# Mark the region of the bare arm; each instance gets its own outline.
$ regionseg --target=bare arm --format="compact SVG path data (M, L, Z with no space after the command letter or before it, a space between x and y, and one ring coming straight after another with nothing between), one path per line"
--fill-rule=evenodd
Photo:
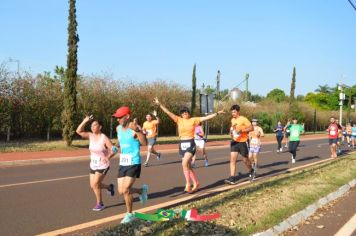
M221 114L224 114L225 113L224 110L220 110L222 111L219 111L215 113L208 115L204 117L201 117L200 121L203 122L213 118Z
M105 146L106 146L108 150L108 154L107 156L109 160L116 154L112 151L113 144L112 146L112 144L108 137L105 136Z
M156 118L157 122L158 125L161 121L159 117L157 116L157 112L155 109L152 113L155 118Z
M91 120L94 117L90 116L86 116L78 127L77 126L76 133L79 135L84 139L89 139L89 136L90 132L86 132L85 133L84 128L87 122Z
M177 116L169 111L168 109L159 102L158 98L155 98L154 101L154 103L160 107L174 122L176 122L176 118Z
M135 123L131 122L130 121L129 128L132 129L135 133L135 137L136 135L138 139L140 143L140 144L144 146L148 144L147 143L146 137L142 132L142 131Z

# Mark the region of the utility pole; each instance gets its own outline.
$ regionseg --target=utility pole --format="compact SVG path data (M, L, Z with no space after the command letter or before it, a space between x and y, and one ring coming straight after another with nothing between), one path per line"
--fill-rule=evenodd
M247 102L249 100L248 89L248 83L249 75L247 72L245 76L246 84L246 93L245 91L246 95L245 98Z
M216 89L217 95L219 98L220 94L220 70L218 70L217 72L216 83L217 81Z

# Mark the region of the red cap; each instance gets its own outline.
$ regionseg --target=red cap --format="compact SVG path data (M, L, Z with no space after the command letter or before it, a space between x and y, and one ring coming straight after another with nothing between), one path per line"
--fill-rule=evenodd
M118 108L113 116L117 118L120 118L128 114L131 114L131 112L129 108L129 107L124 106L119 108Z

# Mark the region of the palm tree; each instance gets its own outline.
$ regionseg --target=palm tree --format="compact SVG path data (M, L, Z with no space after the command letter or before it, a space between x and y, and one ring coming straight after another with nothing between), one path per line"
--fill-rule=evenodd
M326 84L324 85L319 85L319 87L314 91L319 93L330 94L332 92L332 88L330 87Z

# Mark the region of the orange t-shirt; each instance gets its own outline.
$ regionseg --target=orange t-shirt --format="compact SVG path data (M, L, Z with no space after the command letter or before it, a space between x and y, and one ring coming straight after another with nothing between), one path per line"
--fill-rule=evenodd
M150 121L145 121L143 125L143 129L145 129L146 133L146 137L149 138L153 138L157 136L157 129L158 121L156 120L152 120L149 122Z
M183 119L182 117L176 116L175 117L174 122L177 123L178 129L178 133L180 138L184 138L185 139L189 138L193 139L194 138L195 126L196 126L201 122L201 118L199 117L194 117L187 119Z
M239 117L231 119L231 129L233 133L233 140L237 142L246 142L248 139L248 132L236 132L239 130L244 129L252 125L250 121L245 117L243 116L239 116Z

